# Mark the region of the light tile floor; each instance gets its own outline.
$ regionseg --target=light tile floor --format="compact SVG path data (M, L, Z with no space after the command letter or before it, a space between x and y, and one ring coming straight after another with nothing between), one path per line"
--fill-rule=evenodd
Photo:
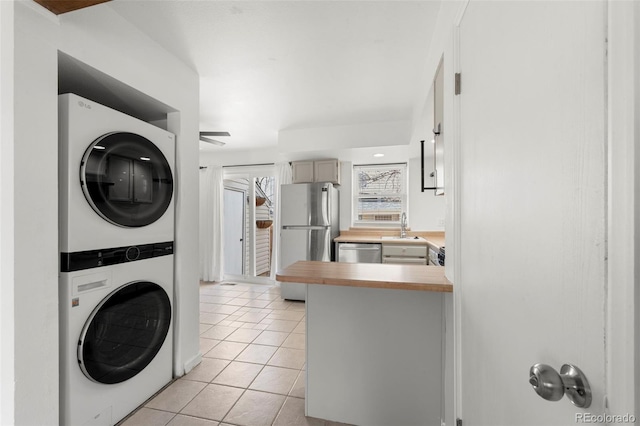
M304 416L305 377L305 306L303 302L284 301L280 296L280 289L277 285L228 284L200 283L200 347L203 358L201 363L185 376L176 380L147 402L121 423L122 426L224 426L228 425L251 426L296 426L300 425L335 426L342 424Z

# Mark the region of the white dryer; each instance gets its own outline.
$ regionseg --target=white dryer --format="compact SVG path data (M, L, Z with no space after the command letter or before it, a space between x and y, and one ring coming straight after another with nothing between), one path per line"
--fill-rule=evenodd
M172 356L173 258L171 247L166 247L163 255L101 267L61 273L59 293L60 297L60 425L91 425L112 426L172 380ZM142 247L143 258L150 247Z
M135 245L174 241L174 193L175 135L155 126L73 94L59 95L59 133L60 253L72 253L105 248L127 247Z

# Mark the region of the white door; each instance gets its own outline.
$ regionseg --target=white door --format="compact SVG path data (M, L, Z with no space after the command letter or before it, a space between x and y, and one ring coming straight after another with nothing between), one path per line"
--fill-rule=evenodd
M245 192L224 188L224 250L224 273L230 275L242 275L244 262L244 225L245 213L244 209L245 203Z
M459 69L461 73L460 124L459 216L456 223L461 242L456 263L457 320L458 324L457 413L465 426L569 425L579 423L579 415L604 413L605 381L605 191L606 87L605 70L606 4L602 2L549 1L515 2L470 1L459 27ZM556 403L540 399L529 382L529 368L536 363L546 363L558 370L565 362L578 366L589 379L593 396L591 408L575 408L566 397Z

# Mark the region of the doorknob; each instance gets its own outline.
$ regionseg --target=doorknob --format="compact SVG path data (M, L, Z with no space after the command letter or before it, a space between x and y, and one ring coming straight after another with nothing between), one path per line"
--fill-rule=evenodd
M592 396L590 387L585 375L578 367L570 364L564 364L561 368L559 373L549 365L539 363L532 366L529 373L529 382L539 396L550 401L559 401L565 394L575 406L582 408L587 408L591 405Z

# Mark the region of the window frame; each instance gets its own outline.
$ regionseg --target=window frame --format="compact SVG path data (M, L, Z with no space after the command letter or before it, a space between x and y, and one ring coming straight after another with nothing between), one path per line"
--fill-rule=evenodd
M402 212L406 213L408 218L409 193L408 188L408 176L409 174L407 162L398 162L396 163L370 164L354 164L352 167L352 208L351 221L353 227L395 227L400 226L400 216ZM401 208L398 216L398 220L391 220L387 221L365 220L359 219L359 200L361 196L359 184L359 170L368 168L373 169L390 169L399 168L401 172L401 182L402 186L400 194L397 195L401 200ZM380 194L373 197L383 197L385 194Z

